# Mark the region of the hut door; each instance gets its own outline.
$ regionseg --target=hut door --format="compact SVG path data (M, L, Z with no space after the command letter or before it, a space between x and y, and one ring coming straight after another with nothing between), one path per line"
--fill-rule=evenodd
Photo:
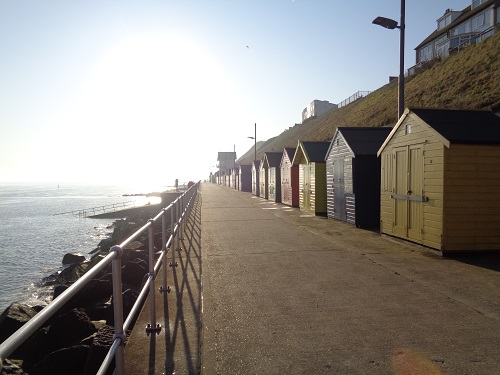
M395 167L396 171L394 185L395 187L393 196L394 200L394 229L393 227L394 234L403 237L407 237L408 207L406 199L399 199L399 197L404 197L407 193L407 174L408 170L407 147L395 148Z
M310 169L309 164L301 164L301 166L303 170L303 184L302 188L303 198L303 207L305 210L309 210L310 208L311 189L310 184L311 180L310 175Z
M334 204L334 218L340 220L346 221L346 207L344 183L344 162L343 158L336 158L333 163L333 182Z
M423 204L422 200L418 198L422 194L423 186L423 160L422 145L413 145L397 148L395 150L396 173L395 178L395 190L392 196L394 200L394 234L413 240L421 240L422 236L423 220Z
M409 197L422 196L423 194L423 170L424 172L422 145L409 146L409 159L408 163L409 167L408 176L408 193ZM413 240L422 240L423 218L423 204L422 200L408 199L408 237Z

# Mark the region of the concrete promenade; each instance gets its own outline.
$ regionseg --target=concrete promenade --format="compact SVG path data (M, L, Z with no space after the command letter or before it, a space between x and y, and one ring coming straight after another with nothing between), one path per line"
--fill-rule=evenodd
M187 227L183 248L177 255L179 266L168 274L172 292L165 298L157 292L157 320L164 328L158 336L145 336L144 327L149 321L149 304L145 306L125 349L127 374L136 374L338 374L500 374L500 257L491 255L450 259L441 257L435 251L360 229L339 221L306 215L300 210L277 204L228 188L205 183Z

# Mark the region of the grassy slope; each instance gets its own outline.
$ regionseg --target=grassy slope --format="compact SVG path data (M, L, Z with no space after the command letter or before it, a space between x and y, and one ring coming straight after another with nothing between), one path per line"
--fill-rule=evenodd
M475 46L469 47L463 51L435 64L430 68L417 75L407 78L405 82L405 101L406 107L418 107L468 109L489 109L496 112L500 112L500 32ZM265 151L283 151L283 147L295 147L299 139L305 141L330 141L335 131L338 126L377 126L394 125L397 121L397 96L398 84L394 82L379 89L367 96L345 107L330 112L319 118L309 120L285 131L258 151L256 158L260 159ZM249 152L237 161L241 164L250 164L254 154Z

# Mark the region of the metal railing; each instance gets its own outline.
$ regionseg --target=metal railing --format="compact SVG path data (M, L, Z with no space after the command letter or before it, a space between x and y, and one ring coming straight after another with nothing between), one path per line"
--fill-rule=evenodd
M411 76L417 74L420 70L424 70L427 65L431 66L433 62L437 61L442 58L446 58L452 54L459 52L470 45L474 45L480 42L490 36L494 34L495 30L495 26L493 26L481 32L469 35L469 38L463 41L457 45L453 47L449 47L441 50L441 49L436 48L431 52L430 57L409 68L407 71L406 76ZM449 38L444 41L439 44L444 45L450 42L451 39L460 38L460 35L455 37Z
M125 201L127 202L122 202L89 208L77 210L70 211L54 214L54 216L70 214L75 216L82 217L92 216L93 215L106 213L113 212L120 210L137 207L135 201Z
M338 104L338 108L341 108L350 104L355 101L364 97L371 93L371 91L359 91L349 97Z
M114 317L114 326L115 332L112 344L97 374L104 375L115 358L115 374L120 375L124 373L124 345L126 338L125 332L129 329L135 317L140 311L144 300L149 292L150 300L150 323L147 328L147 332L157 332L162 329L156 322L154 280L161 266L163 265L163 285L159 291L163 293L168 292L167 279L167 266L176 266L175 255L176 246L183 237L184 227L188 218L199 188L200 181L190 188L167 207L162 209L155 217L120 244L110 248L108 255L93 267L48 305L3 342L0 346L0 371L3 365L3 360L7 358L80 290L112 262L112 274ZM124 252L123 248L139 237L144 231L148 231L149 243L149 270L148 277L137 299L125 321L123 311L122 288L121 259ZM162 233L162 250L155 264L154 255L154 224L161 219ZM169 213L171 226L170 235L167 239L167 218ZM171 249L171 263L166 265L167 253Z

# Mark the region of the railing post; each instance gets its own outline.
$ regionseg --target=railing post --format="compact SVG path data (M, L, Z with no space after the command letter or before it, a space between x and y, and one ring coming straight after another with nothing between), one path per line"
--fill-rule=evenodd
M175 260L175 252L177 251L176 244L176 235L177 211L177 205L178 199L176 199L173 203L171 207L171 234L172 238L171 245L171 254L172 252L170 267L175 267L178 265L177 264Z
M181 213L181 220L180 235L180 239L183 240L184 238L185 217L185 195L184 193L181 197L181 205L180 209Z
M155 288L154 281L155 277L154 264L154 220L150 219L148 222L150 226L149 226L148 230L149 244L149 274L148 276L150 283L149 299L150 303L150 324L148 324L146 328L146 332L148 335L152 332L160 333L161 329L161 325L156 323L156 316L155 293Z
M163 207L162 214L162 265L163 281L162 286L160 289L160 293L170 292L168 285L167 287L167 256L168 248L167 250L166 223L166 218L167 209Z
M122 375L124 372L124 345L126 338L123 328L123 308L122 287L121 258L123 254L123 250L120 246L116 245L110 248L109 252L115 252L119 255L112 262L113 297L114 315L114 323L115 331L114 340L119 338L121 342L115 354L115 373L118 375Z

